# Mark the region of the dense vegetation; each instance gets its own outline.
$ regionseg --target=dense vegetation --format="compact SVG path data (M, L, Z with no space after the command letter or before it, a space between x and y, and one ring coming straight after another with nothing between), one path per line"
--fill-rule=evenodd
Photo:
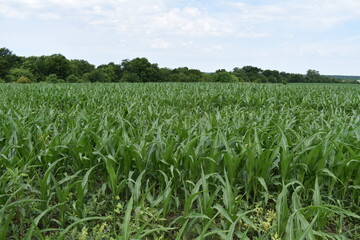
M174 69L164 68L159 68L157 64L150 63L146 58L136 58L132 60L123 60L121 64L110 63L101 65L97 67L84 60L69 60L61 54L55 54L50 56L30 57L20 57L12 53L9 49L0 48L0 82L17 82L21 83L38 82L48 82L52 83L67 82L71 83L76 82L246 82L269 83L296 83L300 82L315 83L331 83L342 82L342 79L335 79L321 75L318 71L312 70L308 70L306 75L281 72L274 70L263 70L259 68L251 66L245 66L241 68L235 68L230 72L220 69L213 73L204 73L199 70L182 67Z
M359 80L360 80L360 76L351 76L335 75L328 75L327 77L333 78L334 79L341 80L341 82L355 82Z
M99 84L29 84L0 84L0 239L262 239L360 239L360 150L359 85L332 85L231 84L201 83Z

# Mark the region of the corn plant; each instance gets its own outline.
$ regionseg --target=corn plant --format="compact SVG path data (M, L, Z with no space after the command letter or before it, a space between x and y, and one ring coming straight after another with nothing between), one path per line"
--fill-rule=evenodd
M32 84L26 85L0 84L0 239L245 239L360 239L360 234L360 87L355 85L317 84L294 84L282 85L272 84L162 83L140 84L121 83L117 84Z

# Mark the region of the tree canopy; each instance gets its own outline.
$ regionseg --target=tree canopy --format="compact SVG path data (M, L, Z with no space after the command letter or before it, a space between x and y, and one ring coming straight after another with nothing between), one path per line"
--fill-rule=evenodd
M53 83L70 82L174 82L243 82L266 83L295 83L306 82L311 83L334 82L341 82L340 80L320 75L318 71L309 69L306 74L298 74L282 72L275 70L266 70L253 66L236 67L231 71L220 69L213 73L204 73L197 69L190 69L187 67L181 67L173 69L165 68L160 68L157 63L152 63L147 59L143 57L130 60L126 59L119 63L111 62L107 64L103 64L96 67L85 60L77 59L70 60L60 54L55 54L48 56L39 56L21 57L14 54L7 48L0 48L0 82L49 82Z

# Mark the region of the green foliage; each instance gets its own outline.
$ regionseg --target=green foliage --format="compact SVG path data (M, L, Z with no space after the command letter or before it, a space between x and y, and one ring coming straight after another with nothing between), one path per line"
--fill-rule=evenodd
M157 64L149 62L147 58L137 58L130 60L123 60L121 64L110 63L101 65L97 67L84 60L69 60L64 56L60 54L55 54L48 56L44 56L18 57L9 50L5 48L0 48L0 79L4 78L8 81L16 81L21 76L13 77L11 71L15 69L25 69L30 74L24 75L29 78L32 82L46 82L49 75L54 74L61 80L56 82L156 82L243 82L266 83L298 83L302 82L315 83L339 83L344 81L340 79L320 75L318 71L309 69L306 75L281 72L274 70L264 70L260 68L252 66L245 66L242 68L235 67L231 73L224 70L216 71L214 74L210 73L204 73L196 69L190 69L186 67L181 67L173 69L163 68L159 68Z
M107 78L107 77L102 69L96 69L92 71L92 72L84 74L83 79L86 82L93 82L91 83L98 82L108 82L111 80Z
M158 64L152 64L145 58L135 58L135 59L128 61L129 60L124 60L122 64L124 74L131 74L130 76L134 77L133 73L134 74L137 74L140 80L140 82L157 82L161 80L160 70L159 69L157 65ZM125 79L128 78L127 76Z
M121 80L123 82L141 82L141 80L138 74L136 73L128 73L128 72L124 74Z
M30 81L34 81L34 76L31 72L30 70L23 68L12 68L7 76L8 82L14 82L18 81L21 77L26 77Z
M22 60L22 58L17 56L10 51L9 49L5 48L0 48L0 79L5 79L5 78L8 74L12 68L16 68L20 67Z
M241 239L341 239L358 239L360 222L359 125L358 85L251 84L183 83L133 83L107 84L4 84L0 85L1 104L0 109L0 239Z
M45 81L49 83L58 83L60 79L58 77L56 74L49 74L51 75L47 76Z
M61 79L66 79L69 74L70 74L71 70L70 61L60 54L56 54L49 56L45 57L44 62L45 68L46 75L55 74Z
M106 80L106 81L111 82L118 82L121 80L123 73L123 69L122 71L121 65L118 65L111 62L112 63L110 63L106 65L101 65L97 68L100 69L104 72Z
M69 75L66 79L66 82L71 83L73 83L80 82L80 78L73 74Z
M31 83L31 81L28 77L22 76L15 82L18 83Z
M238 78L235 75L224 70L217 71L217 72L213 74L212 78L214 82L238 82Z
M70 69L71 74L72 74L78 77L81 77L86 73L92 72L95 68L95 66L84 60L70 60Z

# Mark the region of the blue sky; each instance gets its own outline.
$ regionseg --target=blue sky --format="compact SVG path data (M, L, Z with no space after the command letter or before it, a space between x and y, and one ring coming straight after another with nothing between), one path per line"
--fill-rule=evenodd
M84 59L96 65L112 62L119 63L124 59L131 59L137 57L146 57L152 62L158 63L160 67L174 67L186 66L209 72L224 68L228 70L246 65L256 66L265 69L274 69L287 72L304 73L309 69L315 69L325 74L360 75L360 0L258 0L254 1L218 0L151 0L0 0L0 47L6 47L21 56L44 55L60 53L71 59Z

